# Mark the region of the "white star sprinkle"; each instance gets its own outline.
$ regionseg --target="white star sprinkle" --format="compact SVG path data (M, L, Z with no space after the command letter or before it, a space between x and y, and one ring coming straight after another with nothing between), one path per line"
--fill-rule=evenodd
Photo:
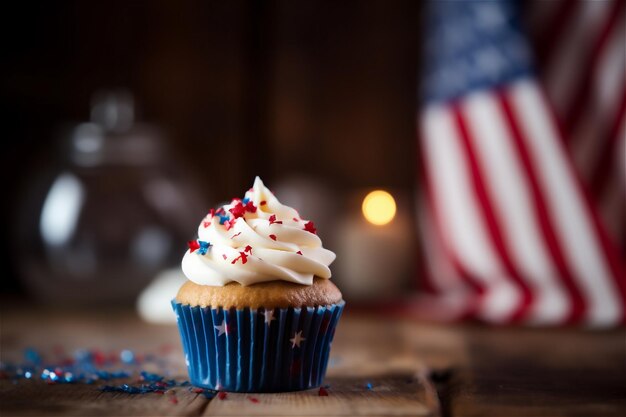
M228 330L227 325L226 325L224 320L223 319L221 325L217 326L214 326L214 328L218 330L218 337L222 335L223 334L227 334L228 332Z
M265 317L264 320L265 324L269 325L267 326L271 325L271 321L276 319L274 316L274 310L267 310L263 313Z
M306 338L302 337L302 331L300 331L296 333L293 338L290 339L290 342L292 342L292 348L299 347L301 342L306 340Z

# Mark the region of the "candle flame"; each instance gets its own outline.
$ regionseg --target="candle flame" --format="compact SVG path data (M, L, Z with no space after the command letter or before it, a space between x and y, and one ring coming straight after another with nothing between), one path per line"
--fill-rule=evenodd
M396 204L392 195L385 191L381 190L376 190L367 194L362 203L362 211L364 216L367 221L375 225L381 226L387 224L392 221L396 213Z

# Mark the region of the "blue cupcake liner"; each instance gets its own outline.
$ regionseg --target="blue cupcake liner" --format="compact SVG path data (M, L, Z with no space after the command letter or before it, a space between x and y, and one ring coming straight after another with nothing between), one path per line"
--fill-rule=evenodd
M244 308L240 310L183 305L172 299L172 305L176 314L191 383L202 388L235 392L278 392L303 390L320 386L325 375L331 345L337 323L346 302L324 306L296 308L277 308L272 310Z

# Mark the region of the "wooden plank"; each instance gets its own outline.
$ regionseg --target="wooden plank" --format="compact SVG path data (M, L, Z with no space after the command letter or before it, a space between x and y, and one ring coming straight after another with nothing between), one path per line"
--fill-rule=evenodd
M151 394L135 395L98 391L99 384L65 384L49 385L39 380L20 380L15 384L8 380L0 380L0 411L3 416L44 415L266 415L369 415L438 416L438 398L433 386L426 377L429 363L443 364L442 353L449 361L461 357L458 333L435 326L426 326L400 320L376 317L352 316L348 313L341 321L333 345L326 383L330 385L328 396L318 396L318 390L273 394L229 394L226 400L209 400L183 387L176 388L177 405L166 395ZM97 349L107 352L128 348L138 353L157 353L163 344L173 345L172 350L163 356L168 362L167 369L179 380L187 379L177 329L173 326L157 326L144 323L128 312L93 312L78 314L72 312L22 311L3 312L2 336L0 343L3 361L18 361L25 347L31 346L48 353L61 344L69 353L78 348ZM102 383L117 384L137 382L130 379ZM258 403L249 401L251 397L259 399ZM373 389L366 388L369 382Z
M408 374L366 379L357 377L345 378L338 377L327 378L326 383L330 385L327 396L319 396L319 390L315 389L309 391L274 394L237 394L229 393L225 400L215 399L210 402L203 415L208 416L266 416L270 415L281 416L384 416L388 415L403 416L438 416L436 394L428 388L430 382ZM367 383L371 384L371 390L366 387Z
M623 329L608 331L585 331L577 329L498 329L474 328L465 330L465 337L468 343L470 360L452 379L449 389L448 406L452 416L470 416L620 416L626 415L626 372L624 368L626 357L626 339Z

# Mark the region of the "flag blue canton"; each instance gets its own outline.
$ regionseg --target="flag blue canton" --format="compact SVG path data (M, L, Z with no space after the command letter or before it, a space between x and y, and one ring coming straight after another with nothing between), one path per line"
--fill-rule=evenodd
M447 0L432 0L427 3L425 16L426 34L425 54L423 63L422 96L428 102L449 101L464 95L471 91L482 89L491 89L531 74L532 68L529 48L520 25L517 2L510 0L492 0L488 1L472 0L453 1Z

